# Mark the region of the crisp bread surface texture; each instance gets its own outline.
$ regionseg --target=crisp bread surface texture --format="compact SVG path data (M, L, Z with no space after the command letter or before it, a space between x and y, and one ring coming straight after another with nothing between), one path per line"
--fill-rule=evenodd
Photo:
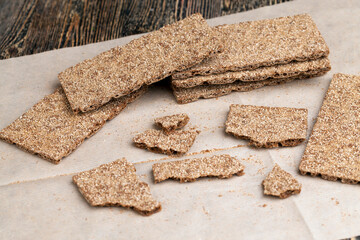
M205 85L226 84L233 83L239 81L246 82L250 82L266 80L271 79L288 78L300 75L309 72L314 71L318 71L325 72L331 69L330 61L327 57L323 57L323 58L301 62L293 62L286 64L282 65L278 65L267 67L261 67L254 70L247 70L235 72L228 72L217 74L208 75L202 76L196 76L188 78L182 79L176 79L172 78L171 82L173 87L182 88L190 88L195 87L201 85Z
M85 139L90 137L103 127L106 121L110 120L116 116L125 108L127 104L133 101L140 96L146 91L146 87L140 89L129 95L112 101L97 110L85 113L75 114L72 112L62 88L58 88L54 93L49 95L44 98L11 124L0 131L0 139L17 146L24 150L37 155L55 164L59 163L61 159L65 157L75 150Z
M224 155L215 155L215 156L175 161L159 163L154 164L152 168L155 183L158 183L167 179L175 179L181 182L190 182L194 181L198 178L203 177L208 177L229 178L235 175L243 175L244 166L240 162L239 160L226 154Z
M301 191L301 184L289 173L280 168L281 167L277 164L276 163L272 170L268 175L263 182L264 192L265 195L270 195L282 198L286 198L294 194L299 194Z
M190 149L200 131L192 130L187 130L189 131L181 130L175 131L167 135L164 131L152 129L149 129L142 133L136 135L133 140L137 147L146 149L153 152L166 154L169 155L181 155L185 153Z
M244 105L231 104L226 123L226 132L235 136L241 139L248 139L250 140L249 144L255 147L263 147L267 148L283 146L295 146L305 140L307 128L307 120L308 110L301 108L275 107Z
M238 81L232 83L226 84L222 84L202 85L190 88L179 88L173 87L173 93L178 103L184 104L196 101L199 99L204 98L204 99L220 97L229 94L233 92L242 92L251 91L262 87L278 85L290 82L295 80L306 79L320 76L325 74L329 70L324 71L320 70L321 71L316 70L302 73L296 76L281 78L270 79L259 81L248 82Z
M196 75L208 75L230 71L236 71L254 69L263 66L269 66L288 63L294 61L305 61L325 57L329 54L329 49L311 17L306 14L270 19L218 26L214 28L219 37L223 40L224 51L211 58L205 60L201 63L187 70L173 74L174 79L185 78Z
M181 113L182 114L177 114L161 117L157 118L154 120L156 125L160 127L164 131L167 133L170 133L177 129L183 128L188 122L189 120L189 118L187 114Z
M133 209L143 215L150 215L161 210L161 205L155 200L151 194L149 185L147 183L140 181L139 177L136 174L136 170L133 164L128 162L125 158L106 164L104 164L91 170L79 173L73 177L73 181L77 186L80 192L91 206L120 206Z
M334 181L339 180L344 183L358 183L360 180L360 84L360 76L343 74L339 73L334 75L329 87L311 134L301 161L299 167L301 173L305 174L309 173L314 176L319 175L325 179Z
M58 76L67 97L74 112L85 112L99 107L112 99L127 95L144 85L148 85L161 80L169 76L176 71L183 70L200 62L205 58L221 50L222 46L214 31L207 24L200 14L195 14L187 18L167 26L134 40L123 46L116 47L100 54L91 59L86 60L61 72Z

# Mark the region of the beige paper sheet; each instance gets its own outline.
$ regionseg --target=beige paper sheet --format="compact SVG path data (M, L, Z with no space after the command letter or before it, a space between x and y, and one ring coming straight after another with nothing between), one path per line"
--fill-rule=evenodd
M230 104L245 104L309 108L309 135L333 73L338 72L360 75L360 1L352 0L296 0L291 2L209 20L209 24L213 25L307 13L312 16L330 48L331 72L322 77L298 81L279 86L268 87L245 93L235 93L216 99L203 100L183 105L177 104L168 86L159 84L140 99L130 105L117 117L108 123L95 135L86 141L73 153L56 166L6 143L0 141L0 239L205 239L232 239L236 238L257 239L336 239L360 235L360 193L358 185L348 185L300 175L297 168L306 144L291 148L271 149L254 149L244 146L247 142L225 134L224 126ZM181 184L174 181L152 184L151 163L140 163L147 160L162 161L168 157L133 147L132 136L154 126L153 118L181 112L187 113L190 117L189 127L197 127L201 131L188 155L178 159L228 153L239 158L246 167L244 176L224 180L214 179L203 179L194 183ZM46 95L52 93L59 85L57 74L68 67L117 45L125 44L138 35L74 48L69 48L0 61L0 128L5 127ZM110 162L122 157L134 163L143 180L149 183L154 197L162 203L162 211L149 217L143 217L130 210L119 208L91 208L82 197L70 179L77 172L90 169L104 163ZM302 194L283 200L263 196L261 182L275 162L295 176L303 185ZM213 149L211 153L200 152Z

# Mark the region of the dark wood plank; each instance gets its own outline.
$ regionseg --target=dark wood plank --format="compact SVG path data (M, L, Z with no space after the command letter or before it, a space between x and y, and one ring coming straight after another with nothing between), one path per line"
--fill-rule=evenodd
M195 12L201 12L205 18L211 18L283 2L289 0L203 0L199 1L189 0L91 0L0 0L0 59L21 56L66 47L77 46L121 37L134 34L143 33L155 30L165 25L184 18Z

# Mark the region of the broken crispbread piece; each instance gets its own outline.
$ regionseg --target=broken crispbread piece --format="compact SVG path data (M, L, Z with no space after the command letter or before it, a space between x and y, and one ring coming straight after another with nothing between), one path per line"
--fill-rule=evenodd
M146 86L129 95L112 101L101 108L91 112L78 114L76 115L72 112L62 88L58 88L54 93L47 96L8 126L0 131L0 138L8 143L13 144L26 151L36 155L53 163L58 164L60 160L68 155L76 149L85 139L90 137L103 127L106 121L110 120L116 116L125 108L127 104L132 102L142 95L146 90Z
M164 132L169 133L173 132L174 130L182 128L188 123L189 119L189 118L187 114L177 114L173 115L156 118L155 120L155 124L161 128L162 128Z
M273 107L243 105L232 104L230 107L230 111L226 123L226 132L235 136L241 139L250 139L249 145L256 147L272 148L282 146L296 146L305 140L307 128L307 117L308 113L307 109L299 108Z
M228 84L222 84L204 85L198 86L191 88L177 88L173 87L173 93L178 103L184 104L196 101L199 99L204 98L204 99L220 97L229 94L233 92L243 92L250 91L266 86L271 86L278 85L290 82L296 80L304 79L321 76L327 72L310 71L299 75L287 78L268 79L266 80L251 82L246 82L238 81Z
M299 194L301 191L301 184L289 173L280 168L281 167L277 164L276 163L274 167L263 182L264 190L264 194L266 195L270 195L279 197L283 199L288 197L294 194Z
M311 17L307 13L299 15L241 23L214 27L214 30L223 41L224 51L211 58L206 59L199 64L184 71L173 74L173 79L183 79L198 75L209 75L233 71L239 71L255 69L261 67L282 64L286 64L295 61L307 61L328 56L329 49Z
M136 174L136 170L133 164L129 162L124 158L110 163L101 165L98 167L91 170L79 173L73 177L73 181L77 186L79 190L86 200L91 206L120 206L133 209L143 215L148 216L161 210L161 204L159 203L152 197L149 186L147 183L140 181L139 177Z
M301 161L299 167L300 172L304 175L308 173L314 176L320 175L323 179L334 181L339 179L344 183L348 183L355 184L360 182L360 93L360 76L343 74L334 74L311 134Z
M148 85L161 80L169 76L176 71L180 71L188 68L200 62L211 55L218 52L222 49L222 44L217 36L210 26L209 27L200 14L195 14L185 19L164 27L132 41L124 46L114 48L108 51L80 63L61 72L58 76L67 97L74 112L85 112L99 107L112 99L127 95L144 85Z
M196 138L199 133L199 131L192 130L186 131L179 130L169 134L165 134L163 131L151 129L146 131L135 136L133 140L136 146L156 153L161 153L169 155L181 155L187 152L193 144Z
M323 57L323 58L301 62L293 62L286 64L282 65L278 65L267 67L261 67L254 70L246 70L238 72L227 72L219 74L215 74L202 76L196 76L184 79L176 79L172 78L171 83L173 87L178 88L192 88L197 86L206 85L217 85L228 84L238 82L256 82L265 80L269 80L282 79L300 76L306 74L317 72L328 72L331 68L330 62L327 57Z
M161 163L157 163L152 166L154 179L155 183L158 183L167 179L175 179L181 182L190 182L194 181L198 178L203 177L208 177L229 178L235 175L239 176L244 174L243 171L245 167L241 164L239 160L226 154L224 155L216 155L216 156L182 160L178 161L167 162Z

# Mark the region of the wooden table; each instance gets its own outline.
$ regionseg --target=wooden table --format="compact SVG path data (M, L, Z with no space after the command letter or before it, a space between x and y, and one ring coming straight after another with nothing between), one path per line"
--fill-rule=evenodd
M71 0L0 0L0 59L22 56L60 48L76 46L118 38L129 35L153 31L165 25L184 18L196 12L201 12L205 18L211 18L253 9L264 6L276 4L290 0L203 0L199 1L193 0Z

